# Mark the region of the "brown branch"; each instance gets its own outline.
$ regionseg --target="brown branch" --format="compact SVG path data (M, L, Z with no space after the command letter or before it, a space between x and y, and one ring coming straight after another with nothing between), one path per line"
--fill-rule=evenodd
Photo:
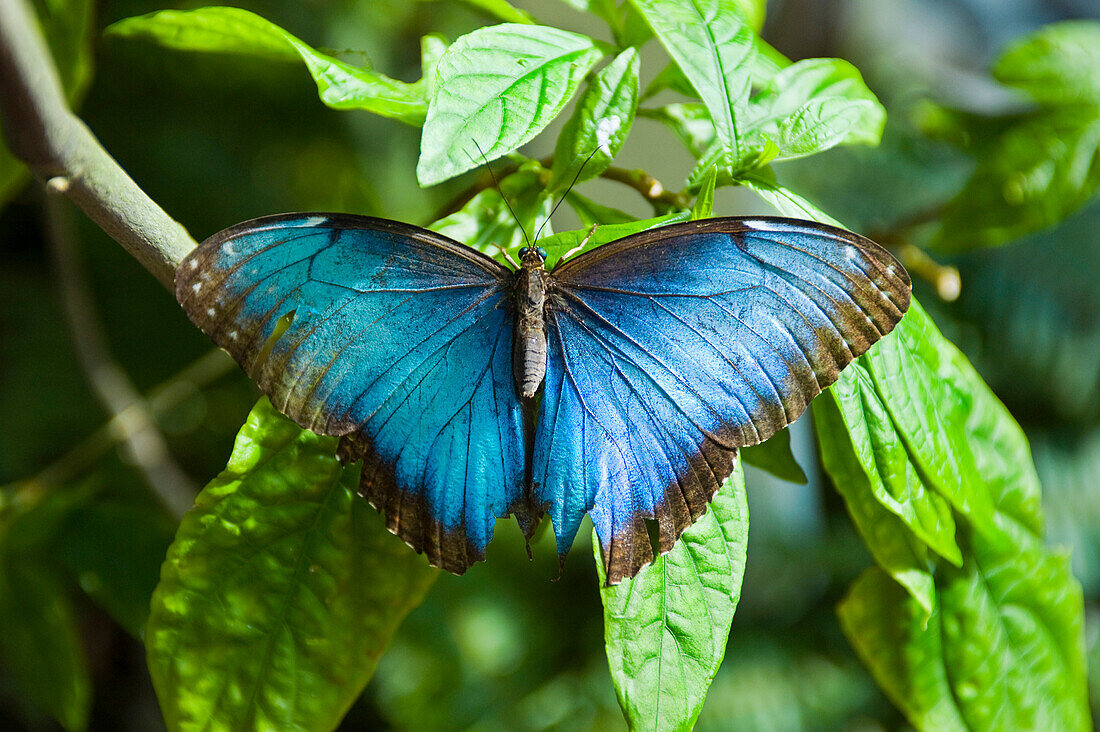
M627 185L633 188L656 209L662 207L682 209L690 208L692 199L683 193L666 190L657 178L641 170L629 170L612 166L601 173L600 177Z
M0 0L0 121L8 146L52 192L64 193L163 284L171 290L175 267L196 244L188 232L145 194L106 151L82 121L69 110L52 59L26 0Z

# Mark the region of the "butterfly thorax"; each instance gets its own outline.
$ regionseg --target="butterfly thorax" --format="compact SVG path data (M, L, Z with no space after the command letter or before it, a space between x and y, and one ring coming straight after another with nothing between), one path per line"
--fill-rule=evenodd
M513 344L513 373L517 394L526 399L532 398L542 384L546 370L547 348L547 332L545 314L546 291L549 276L544 267L546 252L541 248L526 247L520 251L521 267L516 274L514 297L516 320Z

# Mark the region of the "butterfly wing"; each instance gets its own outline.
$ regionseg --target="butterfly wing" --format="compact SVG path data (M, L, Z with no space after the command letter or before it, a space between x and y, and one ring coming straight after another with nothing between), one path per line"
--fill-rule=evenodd
M429 231L387 220L336 214L288 214L249 221L216 234L191 253L177 269L176 295L191 319L243 365L279 409L304 427L323 434L341 436L341 455L364 463L359 491L386 514L389 528L436 565L458 574L482 557L497 518L518 510L524 484L523 421L513 385L511 359L512 311L507 302L512 272L482 254Z
M707 502L730 474L737 448L763 441L798 417L817 393L836 380L842 368L895 326L909 305L910 281L894 257L869 240L833 227L775 218L701 220L657 229L621 239L567 261L554 270L547 319L550 354L533 455L534 496L551 511L560 553L567 550L586 511L590 514L601 542L609 583L634 574L652 557L645 519L657 520L662 552L706 509Z

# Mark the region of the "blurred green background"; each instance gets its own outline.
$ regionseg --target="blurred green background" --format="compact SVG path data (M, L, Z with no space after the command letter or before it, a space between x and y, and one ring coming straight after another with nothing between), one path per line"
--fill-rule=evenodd
M136 42L102 38L101 28L119 19L168 6L143 0L103 0L91 10L90 80L78 109L93 131L138 183L198 239L246 218L292 210L350 211L424 224L437 217L474 176L422 191L414 182L419 130L364 113L327 110L301 65L173 52ZM102 428L108 416L90 388L60 292L57 258L47 243L45 198L36 186L9 189L0 228L0 485L37 477L94 493L96 510L67 515L63 540L46 547L72 591L79 629L94 679L93 729L155 729L162 725L139 643L93 602L99 581L139 598L150 591L173 525L150 496L144 477ZM509 523L488 550L488 560L461 578L442 575L425 603L408 618L343 728L614 729L622 725L603 655L601 610L587 537L582 536L558 581L556 556L543 536L528 562L519 532ZM1015 114L1024 103L991 80L987 68L1007 42L1048 22L1100 16L1096 0L780 0L771 2L763 36L792 59L834 55L854 62L891 113L884 142L877 149L843 148L782 167L783 181L856 230L873 234L934 208L959 190L974 166L965 151L932 133L929 102L990 116ZM1028 432L1041 477L1051 544L1072 547L1075 572L1085 588L1090 656L1100 657L1100 204L1095 199L1058 226L999 247L939 260L959 267L963 287L958 301L941 302L918 280L916 291L946 334L960 346ZM840 633L832 607L870 560L815 461L812 432L804 423L793 431L794 449L811 482L799 487L747 469L751 523L748 568L727 654L697 726L706 730L894 729L905 723L875 687ZM77 337L98 343L141 393L154 392L154 414L187 481L199 487L223 468L234 435L258 394L243 375L220 359L153 278L69 204L61 201L52 218L71 223L69 259L94 304L77 323ZM311 43L409 82L419 75L418 37L437 31L451 39L491 21L455 2L272 0L242 4ZM656 123L640 119L617 164L645 168L675 190L693 165ZM0 665L0 729L55 729ZM597 24L561 1L517 2L546 24L598 35ZM641 216L650 214L632 192L598 180L581 192ZM767 211L761 201L722 190L714 212L722 216ZM549 154L556 126L525 151L534 156ZM107 545L136 557L119 569ZM653 148L670 151L654 163Z

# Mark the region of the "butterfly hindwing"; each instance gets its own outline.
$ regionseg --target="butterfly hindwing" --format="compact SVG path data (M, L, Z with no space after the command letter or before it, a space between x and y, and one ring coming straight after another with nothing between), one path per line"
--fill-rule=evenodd
M895 326L908 306L910 283L904 270L885 250L857 235L830 227L781 219L709 219L666 227L618 240L563 263L553 271L547 318L550 355L533 456L534 497L551 511L560 551L567 550L586 510L600 536L609 582L631 575L652 558L645 518L657 521L663 551L695 520L730 473L737 447L762 442L798 417L817 393L835 381L842 368Z
M511 360L512 310L508 305L510 272L486 256L429 231L391 221L354 216L289 214L246 222L209 238L182 263L177 272L177 296L192 320L240 362L279 409L303 426L320 433L339 436L344 457L365 460L359 491L386 514L389 527L437 566L459 573L482 556L497 517L523 510L524 482L523 421L513 385Z

